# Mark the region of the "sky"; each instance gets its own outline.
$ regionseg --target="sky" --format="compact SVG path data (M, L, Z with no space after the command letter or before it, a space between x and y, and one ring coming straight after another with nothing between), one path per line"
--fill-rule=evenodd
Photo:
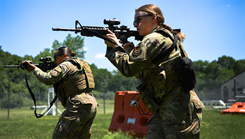
M108 27L103 24L104 19L111 19L115 18L121 21L120 25L126 25L131 30L135 30L133 23L135 10L141 6L147 4L155 4L161 9L165 19L165 23L175 29L180 28L182 32L187 36L183 43L184 48L190 58L194 61L200 60L204 61L206 60L210 62L219 58L225 55L232 57L236 60L245 59L245 46L244 42L245 36L245 0L139 0L80 0L0 0L0 46L2 46L3 51L23 57L25 55L30 55L34 57L47 48L52 49L52 43L56 40L62 43L70 33L74 38L78 35L73 32L68 32L52 31L52 27L69 28L75 28L75 20L77 20L84 26L91 26ZM105 56L106 45L102 39L95 37L84 37L85 60L90 64L94 63L99 68L104 68L110 71L117 70ZM136 44L140 43L132 38L128 39Z

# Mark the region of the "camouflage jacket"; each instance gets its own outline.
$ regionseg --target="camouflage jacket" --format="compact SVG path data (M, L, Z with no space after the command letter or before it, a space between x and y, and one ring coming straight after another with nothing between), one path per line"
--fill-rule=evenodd
M163 56L161 62L155 63L152 62L155 57L160 54L160 51L164 51L168 49L171 45L173 43L172 38L167 37L155 31L161 30L157 28L150 34L145 36L141 42L127 55L123 49L119 47L117 47L108 52L107 52L106 56L117 68L124 76L129 77L134 76L142 81L148 91L151 92L151 97L159 100L169 90L176 85L178 81L172 85L168 85L169 83L178 78L178 72L173 72L176 67L177 62L181 57L181 55L179 47L183 47L179 41L177 45L178 50L174 49L169 55ZM171 33L164 29L160 29L163 30L172 35Z
M88 89L90 91L95 88L94 87L94 82L92 72L90 68L86 62L77 58L71 58L73 59L68 59L64 61L59 65L53 69L48 72L49 73L44 72L40 69L38 67L34 69L33 73L40 81L47 85L54 85L55 92L60 100L63 106L66 106L66 99L69 97L73 97L77 95L79 95L84 92L85 89ZM82 103L91 103L91 105L94 101L94 98L88 95L83 95L79 97L78 97ZM76 64L77 62L80 66L80 70Z
M172 92L173 87L180 87L181 83L179 80L179 60L182 58L181 53L181 49L185 57L188 57L183 48L183 47L179 40L177 43L177 48L173 50L170 54L162 56L162 59L157 61L154 60L155 57L161 54L165 51L172 45L173 41L173 36L168 30L156 28L150 34L146 35L140 43L128 54L120 47L117 47L113 49L108 49L106 56L111 63L126 77L130 77L134 76L142 81L141 85L137 87L144 103L151 112L157 112L159 107L163 100L165 95L169 95L180 94L185 91L176 92ZM202 103L199 99L194 91L190 91L189 95L187 94L185 95L190 97L185 99L188 101L193 102L194 105L198 106L199 109L204 107ZM171 37L166 36L163 34L159 33L159 30L169 33Z

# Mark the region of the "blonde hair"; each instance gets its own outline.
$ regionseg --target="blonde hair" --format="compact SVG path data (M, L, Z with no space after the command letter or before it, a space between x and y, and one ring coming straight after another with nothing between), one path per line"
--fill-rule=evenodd
M150 15L156 15L157 17L158 24L161 28L165 28L171 32L174 33L176 33L180 41L183 41L185 39L185 35L181 32L177 32L173 31L171 27L165 24L164 25L165 19L166 18L164 18L162 13L159 7L153 4L146 4L148 5L144 5L134 11L136 12L143 11L148 13Z

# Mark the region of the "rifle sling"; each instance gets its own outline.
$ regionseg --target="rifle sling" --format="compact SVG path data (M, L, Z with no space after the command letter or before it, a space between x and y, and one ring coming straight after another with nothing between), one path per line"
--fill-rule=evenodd
M39 118L45 115L50 109L53 105L57 98L57 95L55 95L55 96L51 102L49 107L47 111L43 114L38 114L36 111L36 100L34 94L30 88L28 83L27 78L26 69L25 72L25 79L28 90L33 100L35 108L34 106L34 113L37 119L38 118Z

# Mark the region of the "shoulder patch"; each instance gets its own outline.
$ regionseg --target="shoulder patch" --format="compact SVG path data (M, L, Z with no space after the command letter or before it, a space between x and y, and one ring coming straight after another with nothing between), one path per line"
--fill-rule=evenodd
M53 70L51 74L54 76L57 76L58 72L55 70Z
M52 70L51 73L52 76L57 76L61 73L62 69L58 66Z
M139 55L143 52L142 51L140 47L139 45L137 48L136 46L133 50L133 55Z

